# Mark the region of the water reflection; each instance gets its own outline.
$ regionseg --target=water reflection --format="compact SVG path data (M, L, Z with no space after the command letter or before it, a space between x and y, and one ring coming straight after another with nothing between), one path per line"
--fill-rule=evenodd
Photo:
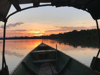
M75 59L76 59L86 65L89 66L91 62L92 58L92 57L96 55L98 51L98 48L94 48L90 47L92 48L77 46L77 47L72 45L68 45L70 44L66 42L67 43L55 40L45 39L22 39L24 40L20 39L22 40L6 40L6 57L7 63L9 67L10 72L14 69L21 60L32 50L42 42L43 42L48 45L53 47L56 48L56 43L57 45L57 49L74 58ZM1 53L2 55L1 51L2 53L2 40L0 40L1 44L0 42L0 61L2 60L1 57L2 59ZM0 63L0 68L1 66L1 61Z
M23 57L25 55L23 55L19 53L13 52L6 50L5 54L11 56Z
M59 42L57 43L61 43L62 45L62 43L70 45L72 45L72 46L77 48L79 46L83 47L84 49L84 47L93 48L99 48L99 42L93 41L94 40L90 41L71 41L63 39L55 39Z

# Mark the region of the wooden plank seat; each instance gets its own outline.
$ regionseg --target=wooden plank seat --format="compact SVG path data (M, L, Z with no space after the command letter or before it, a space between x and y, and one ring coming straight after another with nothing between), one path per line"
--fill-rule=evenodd
M39 63L50 62L54 62L58 60L56 59L47 59L43 60L34 60L33 63Z
M36 51L31 52L34 53L47 53L52 52L56 52L56 50L38 50Z
M33 75L39 75L35 73L25 62L22 62L22 63L27 70Z
M39 75L56 75L57 73L56 69L55 68L52 64L48 63L43 63L40 67L39 71Z

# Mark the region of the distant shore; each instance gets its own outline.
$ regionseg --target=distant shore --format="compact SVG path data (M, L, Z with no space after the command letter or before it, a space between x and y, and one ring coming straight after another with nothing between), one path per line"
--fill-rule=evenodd
M47 39L56 40L60 43L62 43L72 45L75 47L79 46L86 47L90 47L99 48L99 44L98 39L97 30L96 29L92 29L90 30L83 30L79 31L75 30L71 32L66 33L52 34L49 36L41 36L27 37L28 36L24 37L10 37L5 39L8 40L12 40L27 39ZM3 38L0 38L0 40L3 40Z
M29 36L22 37L24 36L18 37L10 37L8 38L7 36L6 40L9 39L9 40L12 39L65 39L69 41L69 40L72 41L90 41L88 40L93 41L98 41L97 29L96 31L96 29L93 29L89 30L83 30L79 31L75 30L71 32L62 33L56 34L52 34L48 36L43 35L45 36L39 36L27 37ZM3 38L0 38L1 41Z
M8 40L12 40L25 39L49 39L56 40L60 42L65 43L65 44L68 43L71 45L78 46L78 45L87 46L85 45L89 46L93 46L98 48L99 46L98 37L97 30L96 29L93 29L89 30L83 30L79 31L75 30L71 32L63 33L56 34L52 34L49 36L40 36L26 37L28 36L24 37L10 37L5 39ZM0 38L0 40L3 40L3 38Z

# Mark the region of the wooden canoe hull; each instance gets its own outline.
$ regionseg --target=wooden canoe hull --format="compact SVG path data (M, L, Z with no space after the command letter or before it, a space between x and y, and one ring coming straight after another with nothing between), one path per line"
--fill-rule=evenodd
M27 55L17 67L10 75L40 75L39 73L41 68L41 64L42 65L46 63L48 63L52 64L52 66L56 69L55 73L57 73L54 75L97 75L92 69L82 64L78 61L65 54L60 51L53 48L43 43L42 43L38 46ZM43 75L42 73L41 75ZM48 75L47 73L46 75Z

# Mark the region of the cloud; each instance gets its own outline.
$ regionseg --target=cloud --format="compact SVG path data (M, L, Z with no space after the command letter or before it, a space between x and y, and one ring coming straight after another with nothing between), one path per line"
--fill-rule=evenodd
M76 30L82 30L91 29L95 29L97 27L93 26L87 27L82 26L78 27L79 26L75 27L71 27L63 26L64 27L60 26L54 26L58 29L50 30L44 31L47 32L62 32L62 31L66 32Z
M97 27L93 26L88 27L90 26L87 27L83 26L77 27L79 26L75 27L69 26L71 27L65 26L53 26L52 28L45 30L41 31L43 30L39 30L35 31L31 29L21 29L11 30L7 30L6 36L8 37L17 36L30 36L28 37L34 36L47 35L53 34L57 34L61 33L68 32L75 30L79 30L77 31L82 30L93 29L97 29L95 28ZM1 32L0 36L4 36L3 35L2 33L4 32L0 31Z
M25 33L29 30L25 30L21 29L23 30L19 29L21 30L18 29L16 30L8 30L11 31L13 33Z
M12 24L8 24L6 27L6 28L15 27L19 25L24 24L23 22L19 22ZM1 25L0 28L4 28L4 25Z
M19 30L10 30L13 31L26 31L28 30L23 30L19 29L21 30L17 29Z
M28 30L26 29L27 30L23 29L17 29L15 30L7 30L6 35L7 37L20 36L29 36L29 37L33 36L37 36L44 35L44 32L43 31L39 31L39 32L29 29ZM3 36L3 34L0 34L0 36Z
M6 50L5 54L6 52L6 54L15 56L19 57L23 57L24 55L14 52L9 52L11 51Z
M60 30L64 30L62 31L67 30L69 30L67 31L72 30L79 30L86 29L86 27L69 27L63 26L65 27L60 27L59 31Z

